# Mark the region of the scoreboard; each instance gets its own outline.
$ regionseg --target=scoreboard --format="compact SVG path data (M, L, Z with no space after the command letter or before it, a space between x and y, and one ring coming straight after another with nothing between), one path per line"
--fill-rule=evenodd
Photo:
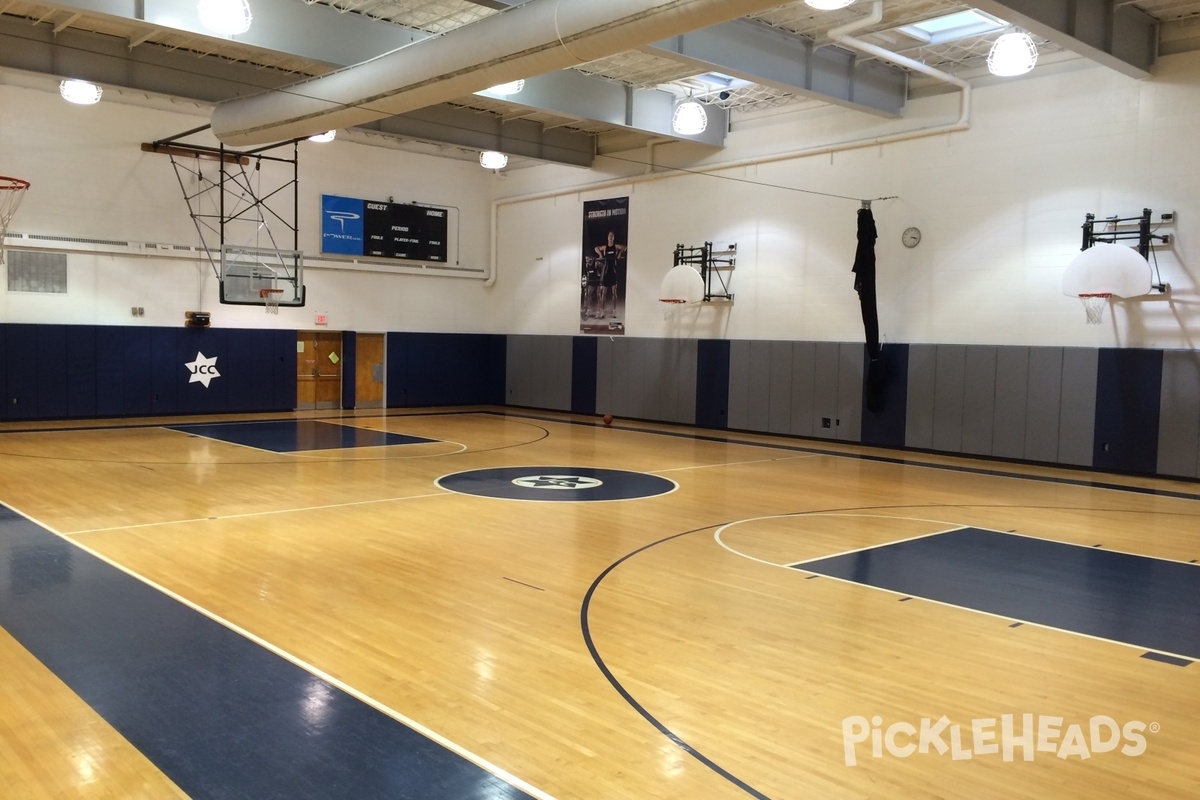
M447 262L448 209L414 204L372 201L328 195L322 195L322 253L441 263Z

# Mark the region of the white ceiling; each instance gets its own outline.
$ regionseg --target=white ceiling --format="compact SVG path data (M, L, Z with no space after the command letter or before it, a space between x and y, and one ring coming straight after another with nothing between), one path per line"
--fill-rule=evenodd
M136 6L151 0L98 0L65 4L0 0L0 22L18 23L39 30L49 29L55 37L68 30L89 32L120 39L131 52L139 48L183 52L207 59L298 77L321 75L339 66L310 57L148 22L133 16L103 12L122 5ZM895 32L896 28L972 7L952 0L885 0L883 22L856 34L859 38L958 76L970 77L981 73L990 44L1001 31L930 46ZM304 15L308 6L325 6L368 25L389 26L385 31L408 29L422 36L441 34L500 12L514 0L282 0L286 14ZM575 68L581 73L636 88L702 94L706 87L695 80L696 65L658 48L626 51ZM562 128L596 137L597 149L603 152L610 137L624 147L637 142L630 130L608 122L512 104L499 99L474 95L454 100L448 105L504 120L521 119L552 129ZM864 0L839 11L818 11L797 0L747 18L818 49L829 44L826 33L835 26L863 17L871 4ZM1159 21L1159 52L1200 48L1200 0L1140 0L1114 4L1134 7ZM814 102L814 96L763 82L732 88L722 97L705 97L737 114L764 107ZM1061 52L1064 46L1035 36L1042 54ZM180 4L193 4L195 0L173 0ZM291 81L275 78L275 85Z

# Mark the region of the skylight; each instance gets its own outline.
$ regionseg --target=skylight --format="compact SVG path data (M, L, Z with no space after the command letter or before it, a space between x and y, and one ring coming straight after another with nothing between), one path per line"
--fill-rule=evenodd
M973 9L968 9L900 27L899 31L913 38L928 44L939 44L964 38L984 35L1008 27L1008 23L986 13Z
M750 81L740 79L718 72L710 72L695 76L691 79L709 87L714 90L723 90L734 89L750 85Z

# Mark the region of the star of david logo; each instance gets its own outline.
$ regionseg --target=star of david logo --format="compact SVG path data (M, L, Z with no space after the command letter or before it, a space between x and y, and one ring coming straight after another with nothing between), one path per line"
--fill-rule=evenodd
M512 481L513 484L527 488L557 490L592 489L602 485L602 481L591 477L562 475L537 475L517 478Z
M190 371L189 383L200 382L208 389L211 380L221 376L216 367L217 357L207 357L200 351L194 361L185 363L185 367Z

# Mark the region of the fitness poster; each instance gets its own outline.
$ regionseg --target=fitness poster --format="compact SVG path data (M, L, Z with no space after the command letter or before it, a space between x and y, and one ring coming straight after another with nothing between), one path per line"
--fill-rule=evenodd
M623 335L625 331L625 297L627 289L627 267L628 197L584 202L584 208L580 311L580 332L587 334Z

